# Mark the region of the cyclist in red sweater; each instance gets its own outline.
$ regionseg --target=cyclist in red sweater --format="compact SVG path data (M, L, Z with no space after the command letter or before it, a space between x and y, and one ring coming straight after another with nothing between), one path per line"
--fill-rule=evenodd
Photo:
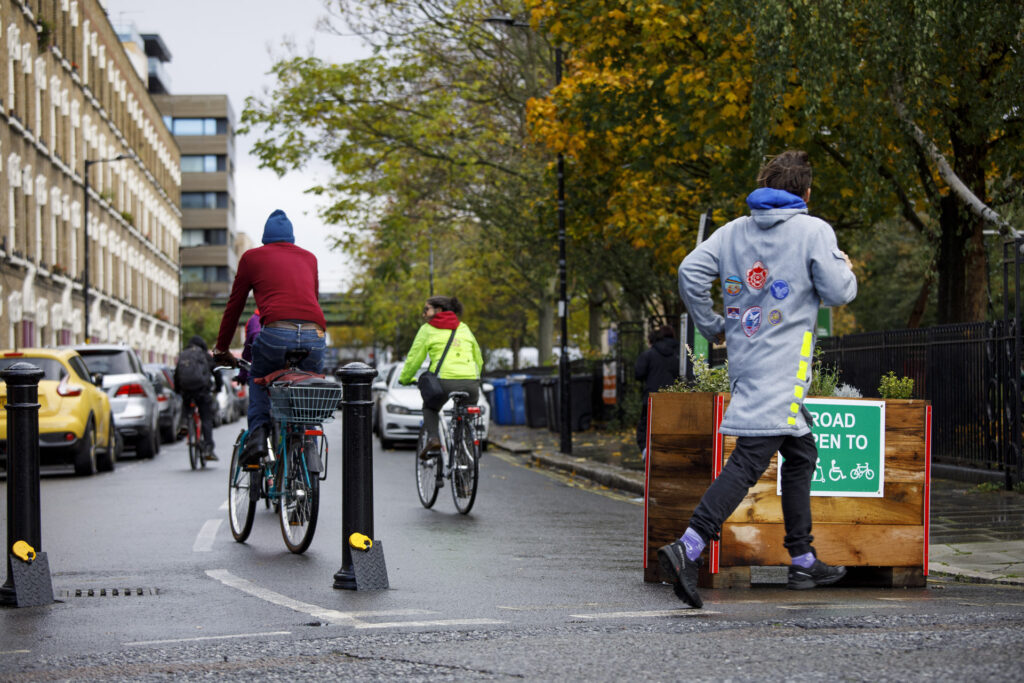
M261 247L249 250L242 255L221 323L214 353L215 361L237 367L237 362L228 350L248 295L252 290L263 327L252 346L252 366L248 383L250 394L248 417L249 432L242 459L244 463L258 462L259 457L266 452L270 418L268 390L254 381L284 367L286 351L303 347L311 352L298 366L303 370L320 373L323 363L326 323L319 301L317 258L310 252L294 245L294 235L291 222L282 210L275 210L266 221Z

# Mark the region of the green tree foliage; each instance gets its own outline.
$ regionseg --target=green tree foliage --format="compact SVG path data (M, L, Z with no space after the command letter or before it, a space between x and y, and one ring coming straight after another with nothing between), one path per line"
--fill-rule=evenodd
M185 345L195 334L203 338L209 348L213 349L220 327L222 310L213 309L200 303L192 302L185 305L182 310L182 344Z
M812 211L835 224L842 247L875 240L874 231L897 235L914 256L902 287L918 287L904 298L903 320L914 324L927 317L922 308L934 288L938 322L984 319L986 267L983 229L1020 227L1024 166L1020 152L1024 120L1019 101L1024 79L1024 5L1014 0L882 0L868 4L836 0L699 1L532 0L532 19L570 47L570 73L561 87L531 108L535 134L551 148L565 151L574 160L580 183L604 190L607 199L581 239L597 239L610 232L626 237L637 249L657 244L658 262L668 269L686 255L699 212L712 207L716 224L735 215L764 154L792 147L809 149L816 163Z

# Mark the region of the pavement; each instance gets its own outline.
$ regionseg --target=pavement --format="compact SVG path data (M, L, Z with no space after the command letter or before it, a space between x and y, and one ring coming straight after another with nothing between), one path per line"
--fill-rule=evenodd
M1024 493L989 489L985 486L951 479L932 477L929 561L929 579L950 578L960 581L1024 585ZM607 488L622 491L641 502L644 491L643 462L636 447L632 430L620 433L592 430L573 433L573 454L569 456L559 453L560 436L548 429L492 423L489 436L490 444L538 466L558 470Z

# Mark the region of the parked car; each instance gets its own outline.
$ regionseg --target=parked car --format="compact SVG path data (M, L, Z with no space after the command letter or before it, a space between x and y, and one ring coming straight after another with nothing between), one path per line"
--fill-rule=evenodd
M378 372L371 385L372 415L372 432L379 435L379 421L378 417L380 410L382 396L387 393L387 387L390 380L390 374L395 367L400 367L400 364L394 363L386 363L377 368ZM340 402L339 406L339 410L342 406Z
M422 399L418 388L415 383L405 386L398 383L402 365L397 363L389 369L385 379L379 378L370 386L378 406L375 430L384 448L391 448L398 442L415 443L422 423ZM486 450L488 442L490 408L485 397L485 391L493 391L490 385L485 384L479 393L478 405L481 410L477 425L482 450ZM449 415L452 408L452 402L448 401L444 407L445 413ZM425 363L417 373L416 378L428 368Z
M144 368L156 388L159 407L159 430L161 439L165 443L171 443L177 441L179 437L179 430L183 408L181 396L174 389L174 368L168 365L156 364L145 364Z
M15 351L0 352L0 370L6 369L17 362L24 361L39 367L44 374L38 385L40 465L72 465L78 475L90 475L97 471L112 471L115 467L122 443L115 430L109 397L95 382L81 356L73 350L28 348ZM7 434L7 411L0 409L0 455L6 470ZM5 406L7 399L7 385L0 379L0 407Z
M214 387L214 396L216 405L215 424L217 426L234 422L243 414L239 407L237 392L237 386L232 381L236 371L230 368L223 368L215 371L220 375L222 382L220 388Z
M233 369L227 373L230 378L230 384L233 394L233 398L235 405L236 416L241 418L247 416L249 401L248 386L244 383L238 383L237 379L240 369Z
M157 390L147 375L137 354L132 348L119 344L88 344L73 347L82 357L91 374L102 376L102 386L109 398L114 417L114 425L126 444L134 448L136 455L143 458L153 458L160 450L159 419L159 404Z

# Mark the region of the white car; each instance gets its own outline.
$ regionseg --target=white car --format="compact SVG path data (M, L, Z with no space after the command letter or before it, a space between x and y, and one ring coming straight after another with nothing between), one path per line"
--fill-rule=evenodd
M404 442L414 446L422 423L422 399L418 388L415 383L405 386L397 383L403 365L397 364L384 370L384 374L376 379L372 385L375 407L374 430L379 437L383 448L391 448L398 442ZM477 404L480 408L480 415L476 424L481 444L481 450L486 450L488 441L490 409L484 392L494 390L489 384L483 383ZM453 403L449 400L444 407L445 414L450 416ZM428 368L425 364L417 373L417 377Z

